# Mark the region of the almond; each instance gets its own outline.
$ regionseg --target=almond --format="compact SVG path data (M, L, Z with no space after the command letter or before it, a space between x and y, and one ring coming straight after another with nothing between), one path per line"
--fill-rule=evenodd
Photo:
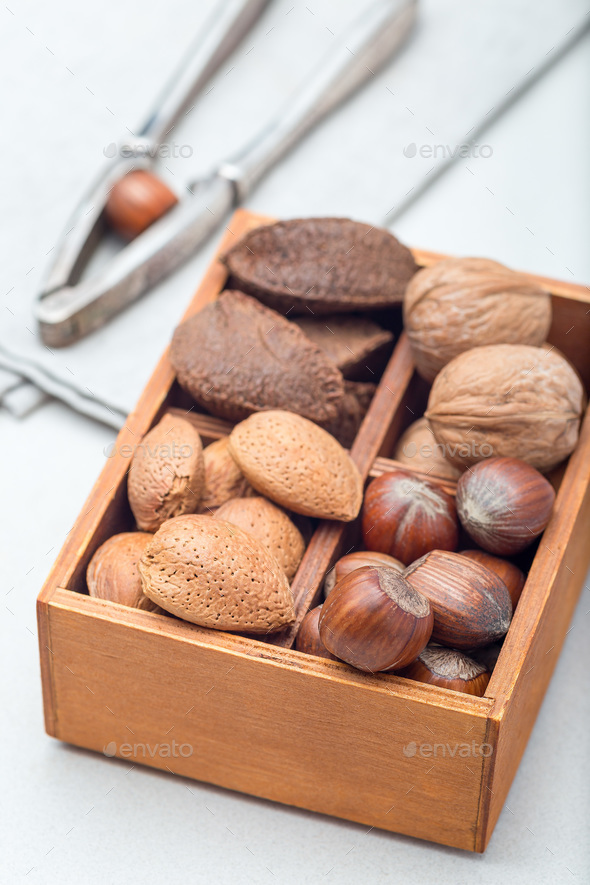
M204 468L205 472L203 493L199 508L200 512L209 512L215 510L225 502L235 497L243 497L248 491L250 487L230 451L229 444L229 437L227 436L214 441L203 450Z
M284 411L265 411L253 415L236 426L230 436L231 451L250 484L260 493L286 508L307 516L346 521L352 521L358 514L362 501L363 481L358 469L348 454L332 436L312 422L293 413Z
M445 364L459 354L476 346L506 343L541 346L548 335L552 317L550 293L524 274L513 271L497 262L479 258L450 258L419 271L411 280L405 292L403 309L404 325L417 369L426 380L432 381Z
M90 596L136 608L154 611L159 607L144 595L138 565L140 559L152 537L150 533L138 532L127 532L112 536L98 548L87 567L87 585Z
M265 498L256 496L247 498L234 498L225 502L215 513L216 517L239 527L263 543L276 558L289 580L294 577L305 549L305 545L302 535L285 512Z
M268 633L294 622L293 600L288 580L275 558L262 543L236 526L208 515L186 515L167 521L155 534L147 547L139 565L145 594L162 608L174 615L201 626L223 630Z
M580 420L584 401L584 390L576 372L557 348L547 345L541 348L523 345L500 344L474 348L456 357L441 370L431 389L426 416L438 442L445 448L447 458L458 466L469 465L490 456L511 456L526 461L541 471L547 471L568 456L577 444Z
M134 452L128 479L128 495L131 508L139 529L155 532L166 519L197 510L201 499L204 481L204 463L200 436L192 424L176 416L165 414L161 420L143 439Z
M223 258L236 287L280 311L307 314L359 311L398 305L402 302L405 287L417 268L411 252L387 230L342 218L308 218L280 222L257 228L245 235Z

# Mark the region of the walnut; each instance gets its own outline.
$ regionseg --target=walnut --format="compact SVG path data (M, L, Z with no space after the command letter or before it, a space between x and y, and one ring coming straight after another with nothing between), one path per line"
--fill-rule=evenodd
M438 375L431 390L426 415L438 443L445 447L446 457L458 465L469 465L490 456L512 456L526 461L542 471L547 471L568 456L576 446L584 398L583 386L575 370L555 347L548 345L541 347L510 344L499 344L474 348L455 357Z
M511 270L492 260L473 258L451 258L437 263L431 267L423 269L410 280L404 298L404 325L409 338L415 364L420 374L428 381L432 381L445 364L459 354L476 346L501 343L540 345L546 340L551 323L552 312L550 294L525 275Z

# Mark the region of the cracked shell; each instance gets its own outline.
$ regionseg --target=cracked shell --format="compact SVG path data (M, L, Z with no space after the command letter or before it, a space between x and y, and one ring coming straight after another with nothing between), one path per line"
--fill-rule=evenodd
M155 532L167 519L186 513L194 512L200 503L204 482L204 465L201 439L195 428L188 422L176 416L165 414L159 423L144 437L134 453L128 479L128 496L130 506L139 528L144 531Z
M139 563L144 593L158 605L175 616L201 626L224 630L264 634L277 630L294 621L293 599L287 578L275 558L261 542L235 525L208 515L186 515L168 521L155 533Z

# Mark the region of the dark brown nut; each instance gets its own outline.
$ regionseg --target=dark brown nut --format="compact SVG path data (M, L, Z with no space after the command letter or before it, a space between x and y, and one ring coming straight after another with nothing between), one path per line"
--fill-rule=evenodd
M497 457L480 462L462 476L458 483L456 501L458 514L463 526L471 538L488 552L502 556L518 553L531 544L544 530L550 519L555 498L555 491L549 482L531 465L515 458Z
M317 422L334 420L338 416L345 392L342 374L323 352L304 335L300 329L280 314L241 292L227 290L178 327L174 334L170 350L170 359L182 387L212 414L230 421L239 421L258 411L266 409L288 409Z
M153 611L161 610L149 598L144 595L138 565L147 545L152 539L152 534L141 532L127 532L113 536L100 546L93 556L87 568L87 588L90 596L136 608Z
M246 498L233 498L223 504L215 513L215 517L237 526L263 543L275 557L283 569L288 579L292 580L298 568L305 550L305 543L299 530L283 510L263 497L254 496Z
M504 343L540 346L547 339L552 317L550 293L524 274L516 272L492 260L477 258L449 258L419 271L410 281L404 296L404 325L417 369L426 380L433 381L440 370L457 355L476 346Z
M145 531L155 532L168 518L195 511L198 507L202 496L204 481L204 463L200 436L192 424L175 415L165 414L161 420L142 440L134 452L128 478L128 496L130 506L139 528Z
M577 444L580 420L584 401L584 391L577 372L554 346L535 347L523 345L499 344L473 348L457 356L443 368L434 381L429 397L426 416L438 442L445 448L446 456L459 467L467 466L493 455L519 457L545 473L571 453Z
M512 614L512 604L505 584L489 569L457 553L435 550L422 557L405 570L404 576L411 585L429 600L434 614L433 641L462 650L468 650L486 645L504 636L509 628Z
M457 650L440 646L429 645L425 648L414 662L397 674L409 679L480 697L484 694L490 679L490 675L486 667Z
M422 417L410 425L399 440L393 454L395 460L413 469L441 478L455 480L461 476L462 470L451 463L446 456L444 447L437 442L433 432L426 418Z
M432 610L426 598L414 590L398 571L388 568L377 568L366 566L352 572L337 584L323 606L319 621L320 638L328 650L337 657L360 670L371 672L403 668L416 658L430 639L433 623Z
M366 317L336 314L319 317L305 316L297 317L293 320L311 341L323 350L326 355L337 367L346 379L369 381L383 368L385 359L390 352L394 336L391 332L384 329Z
M353 571L364 566L395 568L400 573L404 571L405 565L398 560L388 555L374 551L355 551L340 558L327 573L324 582L324 594L327 597L336 584Z
M209 513L220 507L224 502L236 497L243 497L252 491L247 481L232 455L229 446L229 437L225 436L208 445L203 451L205 475L203 493L199 508L200 512Z
M519 567L507 560L503 559L481 550L463 550L461 554L479 563L494 572L503 581L507 588L512 602L513 609L515 609L525 584L526 576Z
M308 654L333 660L338 660L335 655L331 654L322 642L319 632L319 619L322 609L321 605L309 610L301 622L301 625L297 634L295 646L298 651Z
M373 480L366 491L362 511L362 533L364 546L368 549L386 553L408 565L428 551L435 549L455 550L458 543L458 522L453 498L434 484L402 470L394 470Z
M223 258L235 287L254 296L282 312L313 314L367 310L401 304L406 285L417 269L412 253L386 230L341 218L310 218L279 222L255 229L244 236Z
M295 621L293 598L287 578L275 558L262 543L236 526L208 515L186 515L169 520L154 534L139 563L144 593L162 608L178 617L204 627L261 634L272 632Z
M318 422L324 429L338 440L343 447L351 448L377 387L374 383L345 381L344 396L339 405L337 418L327 421Z

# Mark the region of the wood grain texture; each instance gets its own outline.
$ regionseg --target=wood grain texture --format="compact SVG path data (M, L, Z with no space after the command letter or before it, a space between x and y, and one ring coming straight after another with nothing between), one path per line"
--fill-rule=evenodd
M542 541L485 697L475 698L393 676L362 674L341 663L302 654L292 649L293 630L268 641L208 630L162 615L133 609L85 596L85 568L92 554L108 536L134 527L126 496L126 475L130 462L120 448L134 445L168 409L192 421L206 443L225 435L232 425L198 412L176 381L165 353L117 440L114 456L107 461L46 582L38 601L39 639L46 729L60 739L99 751L112 740L125 758L274 800L470 850L483 852L502 808L569 625L588 562L587 527L590 521L590 419L586 419L580 444L562 475L554 515ZM426 392L412 368L406 337L401 336L351 452L364 476L376 476L399 465L386 457L407 425L422 413ZM586 288L535 277L553 293L554 320L550 338L572 361L590 384L589 334L590 294ZM358 523L320 523L293 583L299 620L319 596L324 572L358 542ZM190 757L130 756L120 751L121 744L170 741L192 743ZM185 314L190 316L215 297L224 285L227 270L215 259ZM225 251L246 231L273 219L239 210L230 222L220 248ZM474 741L491 745L492 755L464 758L441 747ZM417 262L426 266L445 256L414 250ZM442 745L435 757L421 754L420 745ZM452 495L456 484L430 476ZM402 747L416 743L415 755L404 755Z
M590 564L590 547L588 543L588 527L590 523L590 412L585 419L579 444L571 458L557 497L552 518L543 536L486 694L495 700L489 717L498 723L499 740L490 771L486 773L490 788L483 797L478 850L486 847L525 748L566 635L570 621Z
M126 759L269 799L472 850L474 846L483 755L460 757L455 749L484 743L490 702L395 678L365 676L344 665L218 633L212 640L208 631L185 624L167 630L162 618L144 612L100 610L97 600L58 590L52 609L52 645L55 687L60 711L55 736L74 744L119 755ZM190 754L151 758L145 748L170 743L173 738L179 745L190 744Z

